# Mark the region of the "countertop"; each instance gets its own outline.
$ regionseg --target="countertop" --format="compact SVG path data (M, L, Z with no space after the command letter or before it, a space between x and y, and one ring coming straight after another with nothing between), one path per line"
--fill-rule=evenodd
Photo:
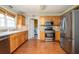
M0 32L0 36L4 36L9 35L20 32L27 31L27 29L18 29L14 30L9 30L2 32Z

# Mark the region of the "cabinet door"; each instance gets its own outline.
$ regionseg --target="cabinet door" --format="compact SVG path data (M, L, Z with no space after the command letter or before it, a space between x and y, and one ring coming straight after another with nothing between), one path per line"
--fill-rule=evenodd
M55 32L55 37L57 41L60 41L60 32L58 31Z
M19 47L20 45L20 37L19 33L16 33L16 47Z
M24 41L24 36L25 38L24 33L25 32L20 32L19 35L19 42L20 46Z
M40 21L41 25L45 25L45 17L41 16L40 19Z
M22 43L27 40L28 36L27 38L27 31L25 31L21 33L22 39Z
M53 21L55 26L60 26L60 17L58 16L52 16L52 21Z
M10 35L10 52L13 52L16 48L17 47L16 44L16 34L12 34L14 35Z
M40 32L40 40L44 41L45 39L45 32Z
M22 25L25 26L25 18L26 17L22 16Z
M25 41L26 33L27 32L22 32L22 43Z
M19 27L25 26L25 17L21 15L18 15L17 20L17 26L21 26Z
M21 32L21 37L22 35L21 39L22 43L21 41L22 44L25 40L25 36L24 32Z
M18 41L19 47L22 43L22 34L21 33L22 32L18 33Z

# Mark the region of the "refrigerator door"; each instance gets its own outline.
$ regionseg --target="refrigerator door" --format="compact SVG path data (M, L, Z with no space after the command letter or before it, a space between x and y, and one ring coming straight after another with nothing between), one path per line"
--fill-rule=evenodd
M64 21L63 24L64 28L63 26L63 31L61 31L61 41L60 44L61 42L61 46L67 53L71 53L72 49L72 20L71 22L72 18L72 14L70 13L68 13L64 16L63 21Z
M66 16L65 25L65 34L64 45L64 49L67 53L71 53L72 49L72 13L68 13Z
M63 17L62 22L61 20L60 31L61 29L60 38L60 45L63 49L65 45L64 46L65 34L65 23L66 17Z

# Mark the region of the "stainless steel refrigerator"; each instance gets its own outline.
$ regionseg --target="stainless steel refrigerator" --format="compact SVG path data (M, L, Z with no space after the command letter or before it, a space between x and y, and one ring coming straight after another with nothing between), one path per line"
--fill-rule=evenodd
M63 50L64 48L64 52L65 51L68 53L77 53L75 54L79 53L79 10L74 10L70 12L69 12L64 15L63 16L61 22L61 27L60 25L61 29L61 34L60 37L61 35L60 41L60 45Z

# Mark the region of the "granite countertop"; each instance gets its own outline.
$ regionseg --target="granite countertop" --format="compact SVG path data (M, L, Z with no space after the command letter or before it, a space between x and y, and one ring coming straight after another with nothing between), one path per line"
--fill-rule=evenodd
M27 31L27 29L17 29L15 30L9 30L1 32L0 31L0 36L4 36L9 35L20 32L25 31Z

